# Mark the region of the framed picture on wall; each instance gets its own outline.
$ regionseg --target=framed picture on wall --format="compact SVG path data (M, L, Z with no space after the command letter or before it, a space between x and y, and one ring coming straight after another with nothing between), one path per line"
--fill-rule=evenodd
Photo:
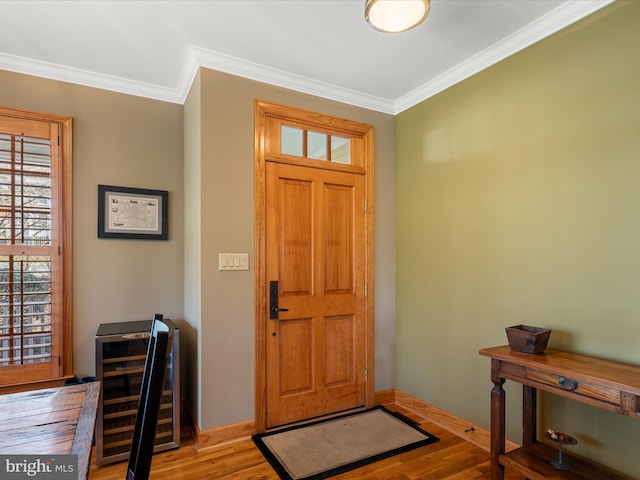
M98 238L107 238L163 240L168 240L168 191L104 185L98 185Z

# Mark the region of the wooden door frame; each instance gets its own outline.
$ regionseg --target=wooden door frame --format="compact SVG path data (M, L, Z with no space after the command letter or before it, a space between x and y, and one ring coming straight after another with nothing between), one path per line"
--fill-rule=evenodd
M358 168L365 177L365 199L366 203L365 222L365 280L366 284L365 309L365 368L367 369L365 389L365 403L367 407L373 406L375 393L374 324L374 132L373 126L259 100L254 100L254 218L255 330L255 426L258 433L265 432L267 427L266 352L267 309L266 300L267 285L266 272L266 160L267 148L265 138L266 121L268 116L290 119L312 125L336 127L336 121L341 128L349 131L363 139L363 154L364 164ZM335 165L334 170L353 171L353 167ZM295 164L312 166L303 160ZM288 163L295 163L285 160L279 160Z

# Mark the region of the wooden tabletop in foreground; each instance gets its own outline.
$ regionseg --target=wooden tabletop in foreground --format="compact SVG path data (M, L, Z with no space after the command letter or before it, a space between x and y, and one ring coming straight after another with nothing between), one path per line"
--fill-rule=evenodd
M88 471L100 390L100 382L0 395L0 454L12 454L35 455L45 454L58 455L78 455L78 479L85 479Z

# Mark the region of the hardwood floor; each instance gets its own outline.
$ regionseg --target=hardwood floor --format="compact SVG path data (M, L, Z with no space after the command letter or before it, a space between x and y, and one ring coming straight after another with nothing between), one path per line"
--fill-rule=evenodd
M458 480L489 479L489 453L446 430L417 416L397 405L386 405L390 409L395 410L420 423L423 429L440 438L439 442L374 463L332 478L338 480L358 479L377 480L408 480L425 479ZM184 431L180 448L154 455L150 476L150 480L204 480L208 479L245 480L277 480L278 476L250 439L203 452L197 453L188 431ZM125 480L126 462L119 463L98 468L93 461L89 476L90 480ZM522 480L522 477L512 476L507 480Z

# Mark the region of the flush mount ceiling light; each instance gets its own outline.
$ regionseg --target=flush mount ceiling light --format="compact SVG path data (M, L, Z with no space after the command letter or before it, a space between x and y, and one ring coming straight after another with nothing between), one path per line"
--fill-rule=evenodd
M421 23L428 15L430 8L430 0L366 0L365 5L365 19L372 27L383 32L394 33L402 32L415 27Z

